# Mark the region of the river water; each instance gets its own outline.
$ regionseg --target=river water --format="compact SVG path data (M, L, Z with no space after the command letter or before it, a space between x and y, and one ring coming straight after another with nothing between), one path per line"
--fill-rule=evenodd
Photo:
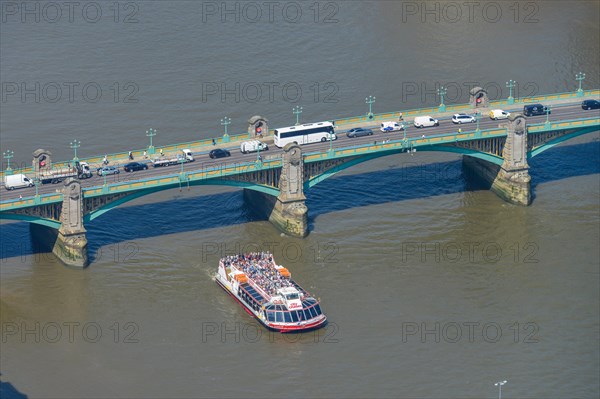
M401 154L364 163L318 185L309 192L310 235L303 240L283 236L244 204L241 190L218 187L173 190L138 199L103 215L87 226L92 265L84 270L66 268L32 242L27 223L2 223L0 392L10 397L70 398L91 397L400 397L405 398L496 397L496 381L509 380L502 390L503 397L599 397L599 331L600 145L598 132L559 145L530 161L534 200L530 207L508 205L465 173L458 156L442 153ZM448 86L447 103L468 101L468 88L478 82L495 98L508 96L507 79L519 81L517 95L571 91L576 87L575 73L585 71L584 88L600 87L599 3L594 1L518 2L477 2L473 7L451 2L247 2L135 1L62 3L2 2L1 49L2 112L0 122L2 150L14 150L12 162L28 164L35 148L49 148L57 160L72 157L71 140L81 140L80 155L96 155L146 146L145 130L157 128L156 145L221 135L221 117L231 117L230 133L244 133L248 117L257 114L267 117L273 127L294 123L293 106L303 106L302 121L313 121L367 113L366 96L375 96L374 113L436 105L436 85ZM265 331L211 280L220 256L255 249L270 250L302 286L319 296L330 323L327 328L306 335L283 336Z

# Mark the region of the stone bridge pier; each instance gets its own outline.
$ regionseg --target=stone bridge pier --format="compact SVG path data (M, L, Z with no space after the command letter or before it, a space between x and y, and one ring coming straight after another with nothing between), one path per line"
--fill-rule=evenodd
M88 259L86 231L83 224L83 200L82 189L79 181L75 179L69 178L62 189L63 197L62 207L60 217L61 227L59 228L57 237L53 247L53 253L64 263L69 266L84 267L88 265Z
M297 237L305 237L308 233L308 209L305 204L304 185L304 167L302 153L300 146L293 144L289 144L284 147L283 162L279 183L280 195L276 197L260 192L244 188L244 200L249 204L260 214L267 217L270 222L286 234Z
M523 115L515 113L509 116L507 126L507 138L502 152L503 162L501 166L476 158L468 156L463 156L463 163L466 167L491 185L491 190L504 200L511 203L528 206L531 202L531 190L529 170L529 166L527 160L527 129L526 120Z

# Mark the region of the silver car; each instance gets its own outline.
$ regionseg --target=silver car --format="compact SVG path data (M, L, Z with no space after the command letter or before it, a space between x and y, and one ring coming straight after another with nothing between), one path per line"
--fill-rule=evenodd
M118 174L120 173L119 169L115 166L103 166L105 167L98 168L97 171L98 176L103 176L107 175Z

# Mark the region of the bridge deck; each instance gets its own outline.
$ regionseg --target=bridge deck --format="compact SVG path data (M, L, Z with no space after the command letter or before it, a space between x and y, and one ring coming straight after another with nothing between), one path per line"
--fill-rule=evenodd
M498 126L507 121L492 121L483 114L477 131L475 124L455 125L442 119L455 112L456 108L464 105L447 106L447 111L443 114L431 112L432 116L438 117L441 122L439 128L417 129L409 125L405 132L383 133L377 131L375 136L353 139L349 139L339 133L339 125L359 123L363 126L378 123L375 119L367 122L357 122L352 118L337 121L339 139L331 143L316 144L306 147L307 150L316 150L304 154L304 160L306 164L350 157L374 155L417 149L422 149L451 144L506 136L506 128ZM205 159L199 159L195 162L165 169L161 168L129 174L125 177L124 173L106 178L106 183L103 178L97 177L81 181L84 188L84 198L90 198L123 193L193 184L209 184L228 177L280 168L282 164L280 157L281 150L273 147L267 152L263 152L263 162L258 162L255 154L234 154L224 162ZM582 98L570 93L563 93L533 98L534 103L548 98L554 106L546 124L546 116L531 117L527 119L533 123L528 125L529 134L534 134L555 131L588 128L593 129L600 126L600 111L583 111L579 105ZM62 194L55 193L56 185L41 185L36 196L34 188L22 189L11 192L1 190L0 212L59 202L62 201ZM434 109L422 109L404 112L405 119L411 113L420 114ZM585 98L597 98L600 94L599 90L586 92ZM379 120L391 119L392 113L378 115ZM504 108L510 111L521 107L522 102ZM277 190L266 186L265 191L276 195ZM492 102L491 109L503 102ZM173 146L192 146L186 143ZM210 145L205 151L213 148L211 139ZM458 132L459 127L466 131ZM577 105L568 105L575 101Z

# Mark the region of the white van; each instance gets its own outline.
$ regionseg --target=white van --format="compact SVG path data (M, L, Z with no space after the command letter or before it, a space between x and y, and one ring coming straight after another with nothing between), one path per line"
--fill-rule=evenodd
M489 115L492 120L507 119L510 115L510 113L502 110L500 109L494 109L489 112Z
M265 143L258 140L249 140L251 141L246 141L241 143L240 148L241 153L246 154L251 152L255 152L259 150L262 151L268 150L268 145Z
M418 116L420 117L415 117L414 122L414 126L417 128L439 126L439 121L436 119L434 119L429 116Z
M9 175L5 176L5 180L4 185L7 190L12 190L18 188L30 187L34 186L34 182L25 175L23 174L16 174L14 175Z
M383 132L388 132L399 131L403 129L403 125L397 122L391 121L387 121L389 122L382 122L381 125L380 130Z

